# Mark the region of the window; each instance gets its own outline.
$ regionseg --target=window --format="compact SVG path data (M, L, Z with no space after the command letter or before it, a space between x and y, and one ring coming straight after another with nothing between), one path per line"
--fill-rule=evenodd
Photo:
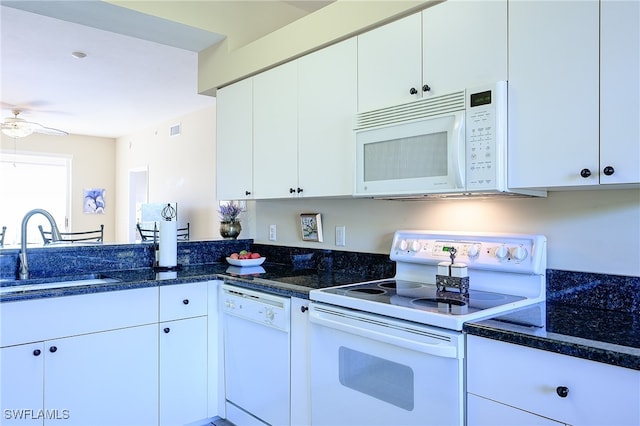
M7 226L5 245L20 244L21 223L25 214L32 209L39 208L46 210L54 217L61 232L69 228L67 221L70 203L70 180L71 158L66 156L39 154L16 153L10 154L3 152L0 161L0 198L2 206L0 210L0 226ZM40 223L46 229L51 228L45 217L41 215L35 215L29 220L27 234L27 243L42 244L42 238L37 227Z

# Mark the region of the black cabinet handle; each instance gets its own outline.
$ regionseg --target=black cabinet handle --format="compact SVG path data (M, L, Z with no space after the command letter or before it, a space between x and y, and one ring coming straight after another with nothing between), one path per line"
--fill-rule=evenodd
M590 170L585 168L586 169L582 169L580 173L581 177L586 178L590 177L591 176L591 172Z
M164 333L168 333L170 332L170 328L168 327L164 328Z
M295 193L296 190L293 188L289 188L289 193L291 194Z
M297 193L299 193L303 192L303 189L298 187L297 189Z
M414 95L418 93L417 89L412 87L409 92L412 95Z
M49 350L51 353L55 353L57 351L57 347L55 346L51 346L49 349Z
M615 171L613 167L611 166L606 166L603 171L606 176L610 176L614 174Z
M300 308L302 313L305 313L309 308L306 306L301 306L301 308Z
M36 349L33 351L33 355L35 356L39 356L41 354L41 350L40 349Z
M568 395L569 391L568 387L562 386L558 386L556 389L556 392L560 398L566 398Z
M189 303L189 299L185 299L181 302L185 305L188 305Z
M424 92L429 92L431 89L429 85L426 84L422 86L423 93Z
M245 191L245 195L247 196L252 194L251 193L250 191Z

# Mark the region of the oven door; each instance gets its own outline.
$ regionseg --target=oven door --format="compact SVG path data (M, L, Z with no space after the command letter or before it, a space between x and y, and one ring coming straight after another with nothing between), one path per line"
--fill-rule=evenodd
M318 303L309 303L311 330L311 386L312 425L319 425L459 425L463 424L463 363L464 343L461 333Z

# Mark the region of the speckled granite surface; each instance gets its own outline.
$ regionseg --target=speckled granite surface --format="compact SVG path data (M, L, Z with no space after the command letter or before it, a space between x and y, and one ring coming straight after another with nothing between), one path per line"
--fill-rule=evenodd
M119 280L118 282L47 290L31 290L24 292L11 292L0 295L1 302L118 290L132 288L175 284L223 278L233 279L236 285L284 295L307 298L311 289L347 284L369 280L391 277L395 272L395 265L386 255L272 246L251 245L251 240L178 243L178 259L181 269L174 272L159 272L153 269L153 248L148 244L85 246L29 249L31 277L28 281L15 281L17 266L17 253L0 253L3 273L0 277L0 285L5 287L23 284L34 284L83 278L89 273ZM268 261L258 268L239 268L227 264L225 258L229 253L249 248L277 261Z
M513 316L496 318L465 325L464 330L470 334L486 337L507 342L633 369L640 370L640 311L637 306L640 295L640 278L631 277L549 270L547 274L547 302L544 306L544 328L530 327L514 324Z

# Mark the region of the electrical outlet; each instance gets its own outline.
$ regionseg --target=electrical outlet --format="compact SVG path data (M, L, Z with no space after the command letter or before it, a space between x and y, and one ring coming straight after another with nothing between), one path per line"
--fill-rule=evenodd
M277 236L276 235L277 230L275 224L271 224L269 227L269 240L272 241L276 241Z
M335 245L338 246L345 246L346 244L346 227L344 226L336 226L335 231Z

